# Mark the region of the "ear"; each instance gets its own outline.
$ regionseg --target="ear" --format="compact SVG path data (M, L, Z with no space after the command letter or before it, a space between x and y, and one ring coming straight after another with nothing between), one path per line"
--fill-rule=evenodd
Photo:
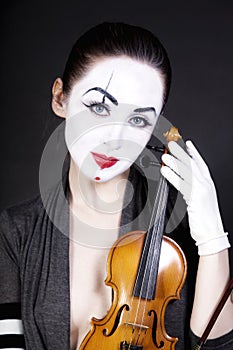
M52 102L51 104L53 112L58 116L64 118L66 118L66 110L65 97L63 91L63 83L61 79L62 78L57 78L54 82L52 89Z

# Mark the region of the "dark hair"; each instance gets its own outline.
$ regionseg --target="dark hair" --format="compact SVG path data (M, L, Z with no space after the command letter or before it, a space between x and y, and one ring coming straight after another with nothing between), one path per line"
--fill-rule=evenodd
M148 64L158 70L164 80L164 103L166 103L170 89L171 77L171 69L169 60L166 51L158 39L149 31L143 28L123 23L112 23L104 22L92 28L85 33L77 40L72 49L65 67L63 78L63 85L64 93L68 95L74 83L84 75L97 58L105 56L120 56L124 55L137 60Z

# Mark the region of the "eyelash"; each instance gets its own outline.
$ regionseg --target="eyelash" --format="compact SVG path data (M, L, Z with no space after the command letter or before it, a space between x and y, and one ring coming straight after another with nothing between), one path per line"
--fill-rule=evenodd
M95 113L98 116L106 116L109 115L111 111L110 107L107 105L103 103L95 101L91 101L89 102L91 103L87 104L83 102L84 105L91 110L91 112ZM104 114L98 114L95 110L94 112L94 107L97 107L95 106L100 106L104 108L107 112L107 114L106 115Z
M132 116L129 120L130 124L134 127L144 128L144 127L148 126L152 126L151 122L150 124L149 122L146 118L139 115L136 115ZM132 119L136 119L134 118L138 118L143 121L144 125L140 126L136 125L137 124L133 124L130 122Z
M111 110L109 106L101 102L95 101L90 101L89 104L87 104L83 102L84 105L88 108L94 113L98 116L102 117L111 115L110 114ZM147 126L152 126L152 125L146 118L139 115L135 115L130 117L129 122L133 127L143 128ZM107 114L101 114L94 111L94 107L97 107L95 106L100 106L104 108L106 110ZM138 118L144 122L144 125L140 126L137 125L132 123L131 120L136 119L134 118Z

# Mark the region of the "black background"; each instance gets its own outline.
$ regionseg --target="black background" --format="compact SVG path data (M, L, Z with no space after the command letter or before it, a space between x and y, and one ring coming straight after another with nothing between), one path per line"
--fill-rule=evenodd
M170 97L164 115L178 127L184 139L192 139L198 147L209 166L217 188L220 206L225 228L233 236L233 217L232 202L233 186L232 179L233 171L232 142L233 110L233 2L224 0L218 1L139 1L87 1L68 0L36 1L32 0L18 1L9 0L1 5L2 29L1 54L1 136L0 209L32 196L38 192L38 171L42 152L48 138L52 131L60 122L59 118L55 117L50 109L51 87L54 79L62 73L70 49L77 37L91 26L103 21L121 21L146 27L158 36L166 48L172 63L173 79Z

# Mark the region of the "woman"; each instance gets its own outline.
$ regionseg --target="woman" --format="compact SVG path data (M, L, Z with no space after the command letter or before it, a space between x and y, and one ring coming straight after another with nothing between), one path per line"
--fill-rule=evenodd
M23 348L22 339L24 335L26 349L78 349L90 326L91 317L103 318L111 304L111 289L105 285L107 256L110 248L119 235L132 229L147 229L150 216L151 202L150 183L139 170L137 161L151 138L159 116L168 98L171 76L169 60L160 42L149 32L141 28L117 23L113 24L103 23L90 30L79 39L72 49L62 79L56 79L53 86L52 108L56 115L65 119L65 135L70 157L61 181L47 191L41 185L41 195L20 205L5 210L1 216L1 277L0 300L6 333L19 335L0 337L8 342L5 347ZM200 256L196 279L195 294L192 277L195 272L195 244L189 241L185 219L170 234L183 248L188 259L189 275L180 299L169 305L166 316L166 326L168 334L179 337L176 349L191 348L202 333L229 279L228 239L223 227L218 208L215 189L207 168L191 141L186 143L189 155L176 143L169 143L170 155L163 155L162 159L166 166L161 169L162 173L182 194L187 204L190 232L197 245ZM206 349L231 349L233 344L232 321L232 302L228 300L205 346ZM167 216L172 211L176 195L171 187ZM21 308L22 324L18 321Z

